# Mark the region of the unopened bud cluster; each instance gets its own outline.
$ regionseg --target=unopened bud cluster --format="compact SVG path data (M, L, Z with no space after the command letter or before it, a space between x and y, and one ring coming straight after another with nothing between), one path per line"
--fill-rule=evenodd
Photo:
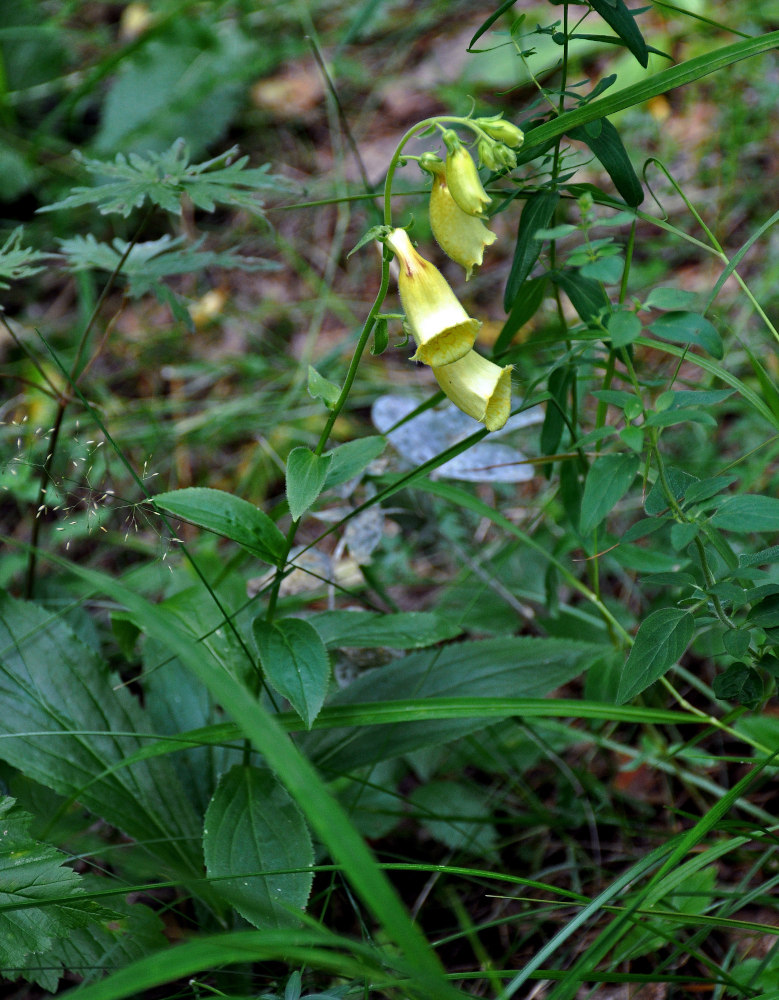
M384 239L399 261L399 291L408 326L418 348L413 358L431 366L437 382L454 404L493 431L503 426L509 415L511 366L500 367L472 350L481 323L469 316L438 269L417 252L404 229L395 229ZM432 234L444 252L465 269L467 281L474 267L482 263L484 249L498 238L485 224L491 199L484 187L472 156L453 129L445 129L441 135L447 151L446 160L431 152L419 157L419 166L433 177L429 209ZM481 164L491 170L512 169L516 164L515 150L523 141L523 131L498 116L487 118L468 120L478 135L477 152Z

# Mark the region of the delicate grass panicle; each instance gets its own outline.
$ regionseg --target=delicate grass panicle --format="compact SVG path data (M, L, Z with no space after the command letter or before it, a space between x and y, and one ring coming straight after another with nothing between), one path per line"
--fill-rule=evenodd
M99 1000L225 997L443 1000L639 996L744 1000L777 999L776 691L779 674L779 402L773 305L776 160L772 4L561 2L489 3L473 25L474 4L410 4L317 4L168 0L120 5L13 1L0 12L3 108L0 191L5 218L29 220L0 237L4 393L0 416L0 950L1 994ZM454 10L478 56L440 81L440 53L460 44ZM397 114L420 104L434 112L392 137L388 115L368 114L392 95ZM261 163L284 151L284 176L309 178L311 201ZM359 183L352 157L368 124L371 157ZM368 175L391 144L382 200ZM63 159L73 135L87 137L78 158ZM412 366L400 324L417 342ZM228 131L247 151L218 145ZM29 222L31 202L50 200Z

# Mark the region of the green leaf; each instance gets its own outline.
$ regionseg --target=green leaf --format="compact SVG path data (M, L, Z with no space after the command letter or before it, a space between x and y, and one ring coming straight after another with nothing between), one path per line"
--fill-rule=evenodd
M774 628L779 626L779 595L774 595L765 598L754 605L751 609L747 617L750 625L765 628Z
M510 312L519 293L521 286L529 275L540 253L543 241L536 236L537 230L547 227L552 219L559 200L559 193L555 191L542 191L531 195L527 199L520 220L512 265L507 282L504 295L504 307L506 312Z
M61 619L33 604L0 595L0 713L6 738L0 741L0 756L34 780L63 795L78 799L87 809L141 842L148 841L159 865L192 878L200 872L200 856L196 845L199 823L188 798L168 761L151 761L112 774L110 770L143 745L143 740L133 734L148 730L148 722L133 697L117 677L110 674L94 650L83 643Z
M126 218L134 208L142 207L147 201L175 215L181 215L182 197L185 193L196 207L211 213L219 206L242 208L256 215L263 216L263 204L257 197L258 191L288 188L288 183L282 178L268 174L269 165L247 170L248 156L233 160L239 148L234 147L216 157L198 164L190 164L186 143L177 139L166 152L118 154L113 162L85 158L75 154L88 173L105 181L94 187L76 187L68 197L38 210L44 212L96 204L102 214L120 214Z
M779 531L779 499L762 495L745 494L729 498L723 502L711 519L711 524L721 530L742 534Z
M754 708L758 706L764 697L764 689L762 680L759 673L754 667L742 662L736 662L729 665L725 672L716 676L712 684L713 694L719 699L731 701L749 708Z
M615 284L619 282L622 276L624 268L624 260L618 256L605 256L579 267L579 273L584 277L608 284Z
M647 68L649 51L635 20L635 16L625 5L622 0L590 0L590 5L616 33L635 57L642 67Z
M217 893L234 906L243 917L259 928L296 927L301 923L297 913L305 908L312 887L313 873L288 869L305 869L313 864L314 856L311 835L301 812L287 791L271 771L265 768L236 765L221 778L205 815L203 843L207 873Z
M671 287L660 286L652 289L644 303L644 309L655 309L667 311L672 311L694 309L699 297L697 293Z
M546 274L536 278L527 280L521 285L502 329L497 338L493 348L493 356L500 355L510 347L512 341L523 325L535 315L543 300L548 280Z
M682 608L667 608L653 612L641 623L621 677L617 694L617 703L622 704L634 698L667 672L682 657L694 634L694 622L691 614Z
M0 289L9 289L9 282L14 282L38 273L45 268L44 261L49 260L53 255L21 246L21 242L23 231L21 226L13 231L0 249Z
M721 359L724 353L723 343L718 332L711 322L699 314L691 312L668 312L654 321L649 328L653 335L678 343L691 344L699 346L714 358Z
M692 408L678 409L668 409L661 412L654 412L649 414L645 422L646 426L666 427L686 422L695 422L714 427L718 426L717 421L713 415L704 410Z
M551 397L546 409L540 435L540 450L543 455L550 455L555 453L560 443L565 425L566 403L568 387L574 376L574 370L572 366L562 365L549 373L547 387Z
M340 396L341 391L340 387L322 376L313 366L309 365L308 370L308 392L315 399L320 399L328 409L333 410Z
M642 186L616 128L605 117L594 122L569 130L568 135L572 138L585 143L591 150L608 174L617 190L628 205L632 207L638 206L645 199ZM600 128L596 134L593 128L600 124Z
M157 495L151 499L155 506L175 516L218 534L233 541L268 563L276 564L287 546L284 536L274 522L261 510L249 502L224 491L201 487L190 487Z
M680 502L684 497L688 488L700 480L686 471L669 465L665 470L665 477L675 499ZM667 496L661 479L658 477L645 499L644 506L645 511L648 515L657 516L667 511L669 507L669 500Z
M389 346L388 320L384 317L379 315L376 320L373 333L373 342L370 350L371 356L379 356L385 352Z
M610 302L600 283L582 276L577 270L569 269L559 271L549 272L553 282L565 292L576 311L584 323L595 325L597 320L610 311Z
M634 312L626 311L621 311L612 313L608 320L608 334L613 348L618 349L626 346L634 341L642 332L643 327L639 318Z
M104 913L96 903L79 897L84 895L80 876L63 864L65 856L52 846L38 842L28 834L32 816L13 808L15 799L0 797L0 974L13 979L19 971L39 983L41 970L36 974L29 966L29 959L37 958L39 967L41 956L51 950L59 939L66 938L74 928L86 926L95 921ZM47 976L45 988L54 989L59 977L55 971L53 986Z
M586 535L596 528L630 487L638 470L640 462L639 456L632 454L613 454L599 457L592 465L586 479L581 507L580 531Z
M410 796L410 801L420 823L432 837L452 850L474 855L480 858L494 856L498 840L496 828L487 821L492 814L492 806L489 790L454 781L432 781L417 787Z
M429 612L404 612L392 614L383 614L365 611L344 611L323 612L313 615L308 619L329 649L341 646L371 648L388 647L400 649L422 648L458 636L462 630L456 623Z
M338 486L358 475L383 452L386 446L386 440L383 436L373 435L346 442L327 453L332 459L329 466L323 488L325 490Z
M523 155L530 157L539 155L540 149L548 148L550 141L577 126L643 103L658 95L720 71L737 62L772 50L779 46L779 31L772 31L710 51L646 78L636 84L617 91L611 91L603 98L552 118L543 124L526 131Z
M723 401L733 395L733 389L729 390L674 390L661 395L670 397L666 409L678 409L693 406L713 406Z
M380 668L362 674L328 701L328 709L370 702L399 701L410 698L461 698L542 697L583 672L603 652L600 644L558 639L543 639L524 636L462 642L413 653ZM439 745L484 728L489 723L482 718L389 723L378 730L371 724L352 729L340 728L312 732L302 739L308 755L329 773L343 773L424 747Z
M317 455L308 448L301 446L294 449L288 454L286 472L286 493L290 511L293 521L297 521L316 500L323 488L332 459L330 455Z
M329 662L326 649L316 629L304 619L287 618L270 623L260 617L253 621L252 629L262 669L268 681L281 695L287 699L309 728L321 709L328 686L330 674Z

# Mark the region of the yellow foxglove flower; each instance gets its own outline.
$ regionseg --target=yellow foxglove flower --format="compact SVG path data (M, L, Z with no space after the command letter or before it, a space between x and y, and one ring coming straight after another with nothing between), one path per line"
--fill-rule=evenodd
M395 229L386 239L386 243L399 259L399 294L408 324L417 344L417 350L412 359L429 365L446 366L465 356L473 346L481 322L469 317L441 273L417 253L404 229Z
M492 200L482 185L476 166L469 152L462 144L454 130L446 130L442 135L448 151L445 168L447 184L452 196L462 211L471 216L484 217L485 210Z
M484 424L489 431L499 430L507 422L511 408L511 364L502 368L472 350L458 361L443 367L433 367L433 373L441 388L456 406L465 413Z
M497 238L496 234L487 228L480 218L464 213L452 196L449 190L442 164L440 172L435 170L429 205L429 216L433 236L447 256L464 268L467 281L470 277L474 266L482 264L484 247L491 245Z

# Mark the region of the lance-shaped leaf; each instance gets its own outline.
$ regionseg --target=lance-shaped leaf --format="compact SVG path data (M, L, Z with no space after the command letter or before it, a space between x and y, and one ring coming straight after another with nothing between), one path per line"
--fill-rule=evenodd
M622 0L589 0L591 6L615 32L622 40L641 65L647 68L649 51L642 35L636 24L634 15L625 5Z
M609 175L616 188L627 204L633 207L637 206L644 200L644 192L617 130L606 118L569 130L568 135L572 138L584 142L591 150Z
M543 240L536 237L537 231L547 227L552 219L559 199L559 193L555 191L542 191L528 197L521 216L511 270L507 282L504 297L504 308L508 313L511 309L523 283L529 275L539 256Z

